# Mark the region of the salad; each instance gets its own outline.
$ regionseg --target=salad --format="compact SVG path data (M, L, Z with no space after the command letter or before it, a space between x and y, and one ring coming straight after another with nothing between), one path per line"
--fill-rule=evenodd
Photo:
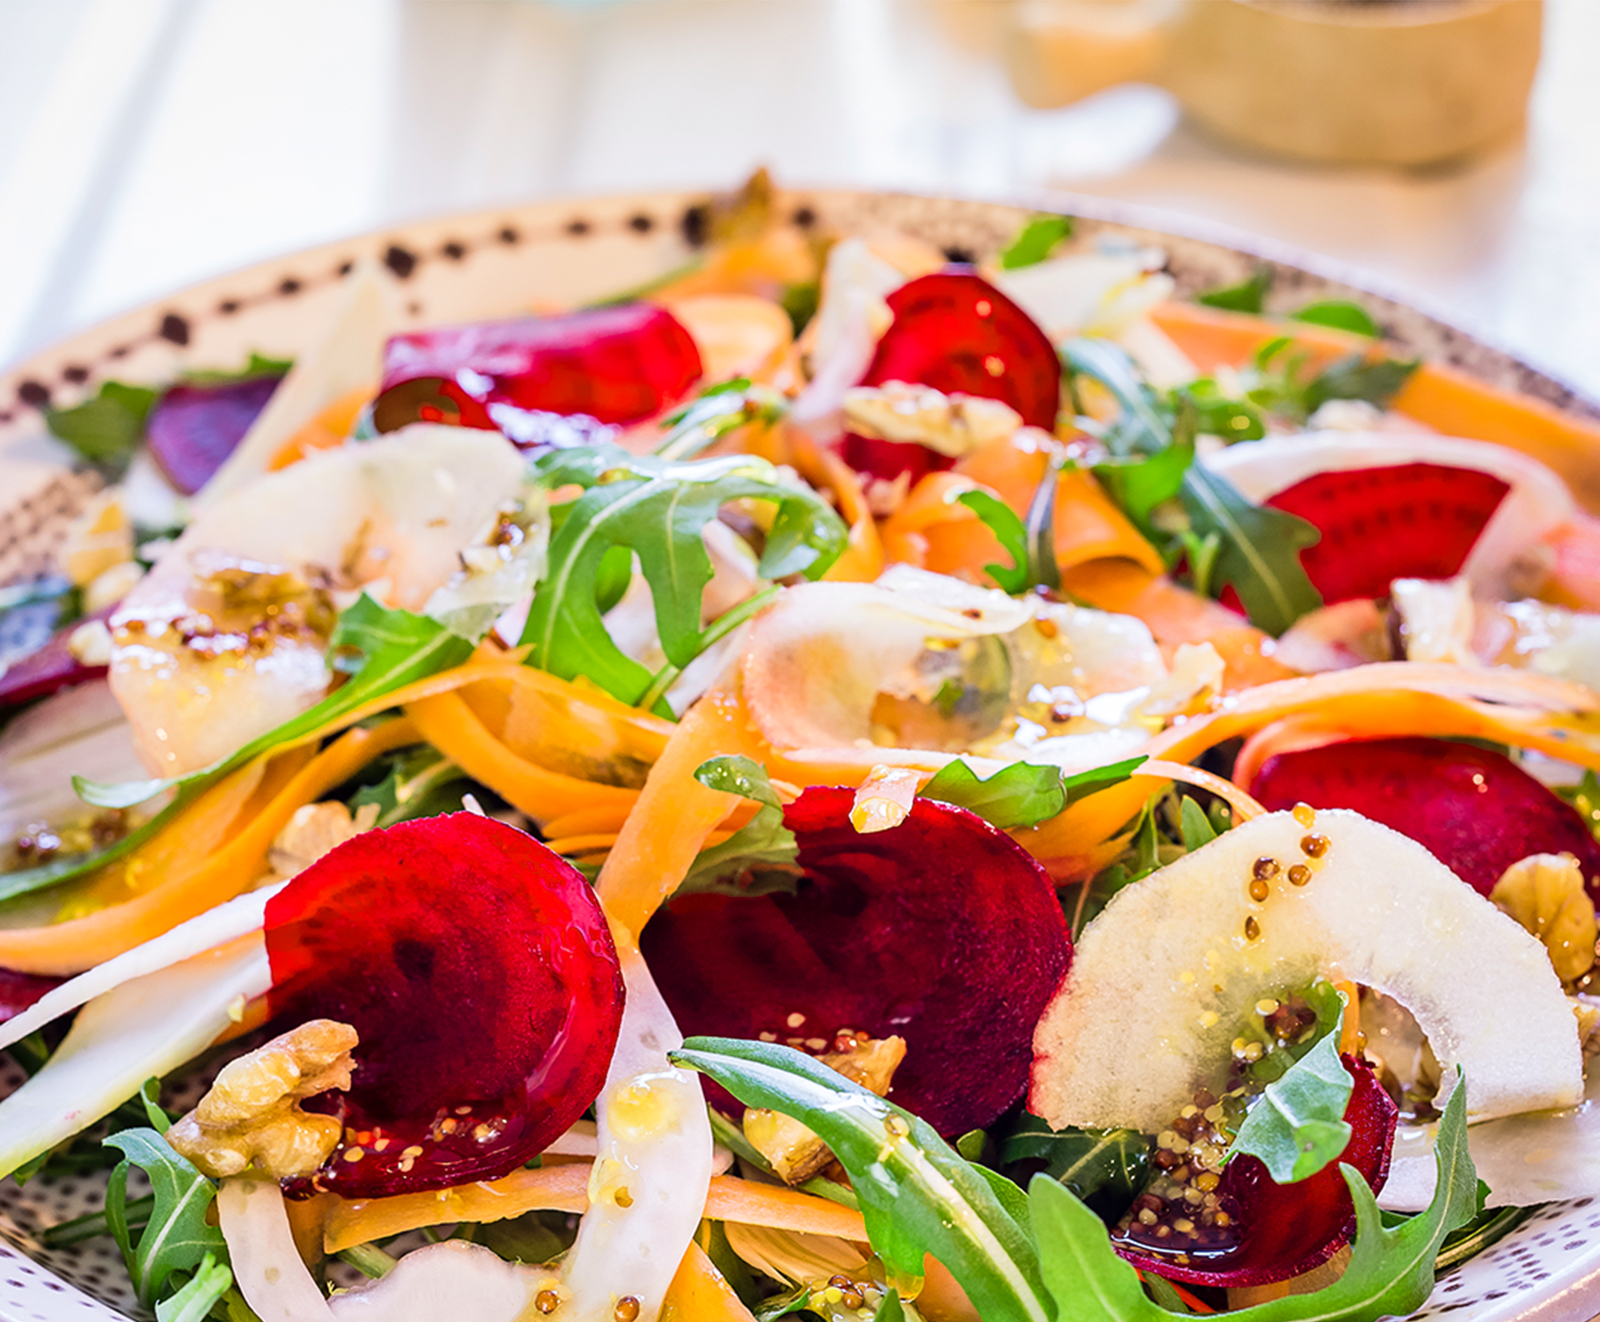
M903 233L825 233L777 214L762 178L702 216L709 236L693 265L605 303L393 334L388 277L361 269L319 348L149 387L111 381L47 422L106 482L69 531L55 576L5 589L0 637L38 634L0 673L0 1043L28 1078L0 1103L0 1174L26 1181L108 1170L104 1210L38 1230L47 1248L112 1237L139 1306L173 1319L758 1319L1146 1322L1215 1311L1253 1322L1379 1318L1419 1309L1439 1273L1497 1240L1540 1203L1600 1195L1600 1127L1589 1104L1600 1012L1600 525L1582 505L1600 438L1542 407L1391 352L1361 306L1331 301L1268 316L1262 280L1178 302L1158 251L1083 242L1063 216L1033 218L992 262L963 264Z

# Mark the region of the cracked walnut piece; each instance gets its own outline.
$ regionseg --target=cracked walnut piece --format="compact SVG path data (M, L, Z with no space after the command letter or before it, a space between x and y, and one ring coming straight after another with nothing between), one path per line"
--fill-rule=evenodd
M359 1041L355 1028L329 1019L308 1021L225 1066L197 1107L173 1125L166 1136L170 1144L210 1178L233 1177L252 1165L276 1179L311 1174L326 1160L338 1143L343 1127L335 1117L305 1113L298 1104L304 1099L331 1089L348 1090L354 1063L350 1054Z

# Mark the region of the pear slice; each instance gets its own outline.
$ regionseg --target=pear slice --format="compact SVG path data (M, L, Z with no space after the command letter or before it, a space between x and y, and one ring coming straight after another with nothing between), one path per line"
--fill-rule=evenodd
M1054 1126L1134 1127L1154 1132L1167 1125L1229 1059L1233 1041L1257 1000L1308 985L1318 974L1379 989L1410 1009L1442 1062L1464 1068L1472 1120L1575 1104L1583 1095L1582 1060L1576 1021L1542 945L1415 842L1352 811L1322 810L1307 827L1290 812L1266 813L1120 892L1082 933L1068 977L1036 1028L1030 1108ZM1256 902L1249 891L1253 880L1265 880L1266 899Z

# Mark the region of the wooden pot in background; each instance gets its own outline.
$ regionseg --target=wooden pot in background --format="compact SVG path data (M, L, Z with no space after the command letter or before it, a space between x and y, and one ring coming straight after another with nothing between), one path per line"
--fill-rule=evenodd
M1521 128L1539 57L1543 0L1020 0L1008 39L1008 67L1019 95L1030 105L1053 108L1127 80L1152 83L1168 88L1197 123L1236 142L1269 153L1315 162L1421 166L1458 158Z

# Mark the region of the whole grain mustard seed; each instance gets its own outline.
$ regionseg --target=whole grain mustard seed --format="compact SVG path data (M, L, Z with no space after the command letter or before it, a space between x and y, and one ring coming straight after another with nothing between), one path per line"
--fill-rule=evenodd
M1248 916L1245 921L1244 926L1244 933L1247 939L1253 941L1259 938L1261 929L1259 924L1253 916Z
M1301 826L1309 830L1314 825L1315 817L1315 810L1308 804L1301 802L1296 804L1292 810L1292 815Z
M1253 879L1249 885L1248 892L1252 900L1259 902L1265 902L1270 894L1270 888L1267 882L1259 879Z
M1331 843L1327 837L1319 834L1307 834L1300 842L1300 850L1310 858L1321 859L1329 850Z
M554 1312L559 1306L562 1298L555 1291L547 1289L537 1292L534 1301L534 1306L538 1312L547 1315Z
M1290 867L1287 874L1289 881L1295 886L1304 886L1312 879L1312 870L1306 865L1298 862Z
M614 1308L614 1317L617 1322L635 1322L641 1312L641 1303L635 1296L624 1296L618 1300Z
M1254 878L1263 881L1269 881L1278 875L1280 868L1278 860L1269 856L1262 856L1255 861L1252 868L1252 874Z

